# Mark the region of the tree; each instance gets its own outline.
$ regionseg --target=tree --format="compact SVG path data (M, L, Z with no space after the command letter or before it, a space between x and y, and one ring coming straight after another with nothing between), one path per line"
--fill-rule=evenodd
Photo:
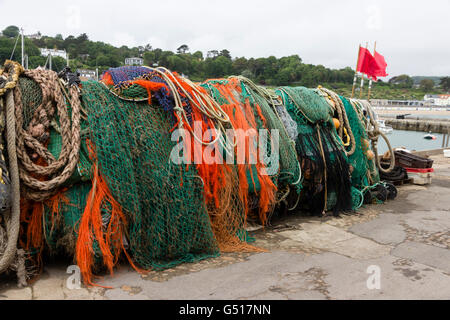
M82 43L89 40L89 39L86 33L82 33L84 34L79 35L76 39L78 43Z
M156 57L155 53L151 51L148 51L143 54L144 62L144 64L148 66L152 66L153 64L157 63L156 59L154 58Z
M177 49L177 53L180 54L184 54L188 52L189 51L189 47L185 44L182 45Z
M184 59L177 55L172 55L168 57L168 63L167 67L172 70L181 73L186 73L187 71L188 65L186 61Z
M440 86L444 91L448 92L450 89L450 77L446 76L448 77L444 77L440 79Z
M246 69L244 70L240 73L240 74L245 77L251 79L253 78L253 75L251 71L247 69Z
M146 44L144 50L146 52L151 51L152 50L152 46L150 44Z
M29 59L29 68L36 68L40 66L43 67L45 64L47 58L43 56L30 56Z
M98 66L108 66L110 62L110 59L105 55L98 55L96 61Z
M219 51L217 50L212 50L207 52L207 57L209 58L213 58L213 59L219 56Z
M230 53L231 52L226 49L223 49L220 53L219 55L224 57L230 59L232 58Z
M410 88L412 87L414 82L412 78L409 76L404 74L391 78L389 81L390 84L396 85L400 87L401 88Z
M232 65L233 69L233 73L238 75L241 74L243 75L243 71L247 69L248 65L248 62L246 58L245 57L241 57L234 60ZM248 70L250 73L252 72Z
M429 79L422 79L420 83L420 88L425 91L431 91L433 89L435 84L433 80Z
M203 61L203 53L200 51L196 51L192 56L198 60L199 61Z
M220 56L216 58L209 58L205 60L206 66L206 72L207 72L206 76L214 78L219 77L223 77L227 75L230 75L232 70L232 64L231 60L226 58L222 56Z
M62 34L56 34L55 39L58 40L63 40L63 38Z
M13 38L17 37L20 31L20 29L16 26L13 25L6 27L2 32L4 36L11 38Z

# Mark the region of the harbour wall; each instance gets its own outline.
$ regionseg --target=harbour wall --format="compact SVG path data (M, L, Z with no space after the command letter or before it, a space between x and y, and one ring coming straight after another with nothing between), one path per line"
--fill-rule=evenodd
M392 127L396 130L418 131L423 132L429 132L446 134L450 133L450 121L441 120L421 119L400 119L384 118L386 124ZM379 118L382 118L381 114Z

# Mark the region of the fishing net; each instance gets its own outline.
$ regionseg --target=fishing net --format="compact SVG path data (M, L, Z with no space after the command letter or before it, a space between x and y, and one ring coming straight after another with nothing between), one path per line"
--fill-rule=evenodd
M84 87L83 103L86 108L99 168L114 198L121 206L128 221L129 244L133 259L142 267L158 269L167 268L183 262L191 262L217 255L217 245L209 221L202 190L202 181L192 165L186 170L184 166L174 165L170 160L170 154L175 144L171 140L169 123L167 113L160 108L143 103L129 102L118 99L111 95L105 87L96 82L85 82Z
M284 110L280 113L284 116L285 122L293 121L279 102L276 95L272 95L268 92L256 86L246 78L241 80L243 89L243 97L248 99L256 112L264 121L264 127L270 132L275 129L279 135L279 140L277 151L279 155L280 168L277 182L281 185L289 185L297 187L298 191L301 190L300 177L301 179L301 172L300 167L295 149L295 144L294 140L290 138L289 134L279 114L279 110ZM290 134L295 135L292 129ZM269 143L268 148L271 148Z
M68 179L44 199L37 201L21 197L21 223L19 247L25 249L39 267L44 247L51 253L62 253L73 256L87 284L93 284L93 273L105 269L111 272L121 256L125 257L135 269L163 270L185 262L193 262L216 256L221 252L248 251L263 251L249 244L252 240L246 230L248 219L267 224L277 204L289 196L297 198L295 208L317 215L331 209L335 215L343 211L359 208L371 190L378 193L377 199L386 199L373 158L361 106L340 96L355 142L355 151L349 154L333 122L335 111L320 90L282 87L273 92L260 87L243 77L209 80L199 86L163 68L121 67L105 71L101 82L89 81L82 84L79 158L74 171ZM38 109L44 98L39 83L23 75L18 81L23 106L22 113L24 129L39 125ZM56 159L60 158L64 142L59 115L50 111L41 138L46 149ZM64 100L69 119L74 112L66 91ZM45 165L39 157L29 152L35 164ZM278 142L274 143L274 131L279 136ZM205 161L205 154L214 162ZM266 131L268 140L262 139Z
M134 79L131 77L108 88L114 94L122 97L132 87L137 85L147 90L148 100L158 107L161 112L165 112L166 118L159 120L168 123L167 132L174 128L185 129L183 136L174 137L182 148L183 163L192 164L196 170L191 173L190 178L199 181L203 187L203 194L212 229L219 248L223 252L238 251L260 251L260 249L247 245L247 239L245 229L244 205L242 195L237 193L239 182L235 168L224 161L224 153L229 144L225 129L231 129L228 118L217 104L207 95L206 90L165 69L155 69L147 68L147 72Z
M267 220L267 213L272 210L275 203L276 179L278 175L279 169L270 176L266 166L267 162L260 158L260 150L261 146L258 142L259 138L260 129L270 130L266 117L263 114L261 108L254 98L257 94L248 92L246 86L237 78L231 78L229 79L210 80L201 85L205 88L209 90L209 94L219 103L224 111L229 117L236 134L237 139L240 144L246 146L244 153L238 151L234 153L239 179L239 192L243 200L246 216L253 207L258 208L259 218L260 222L265 224ZM266 149L268 158L271 154L271 139L268 139ZM266 103L266 108L270 108Z
M298 136L295 144L300 163L304 181L300 204L300 209L308 211L313 214L320 214L324 211L332 209L335 215L342 211L350 210L352 206L350 174L346 156L343 149L342 143L338 137L332 119L332 109L323 97L315 90L299 87L295 88L281 87L275 91L281 98L288 112L297 124Z
M373 184L379 181L377 177L377 171L371 154L370 141L369 139L363 123L363 117L362 110L359 110L357 105L352 105L349 100L344 97L340 96L340 98L344 105L348 120L355 138L355 152L347 158L348 159L352 169L351 178L352 176L352 185L361 190L365 187Z

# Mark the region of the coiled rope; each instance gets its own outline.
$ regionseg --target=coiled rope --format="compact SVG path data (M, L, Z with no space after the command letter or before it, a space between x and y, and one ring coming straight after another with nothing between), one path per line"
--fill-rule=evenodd
M337 112L339 120L342 125L338 128L338 133L343 142L344 140L344 128L350 137L351 148L349 152L344 149L348 157L349 156L353 155L356 149L356 144L355 140L345 109L344 105L342 101L339 97L334 91L321 87L317 88L326 95L333 101L334 105L334 110Z
M73 173L78 162L80 146L80 114L81 106L79 98L79 88L75 85L70 86L69 90L70 94L71 118L69 115L65 99L63 94L64 88L62 82L55 72L47 70L26 70L24 74L38 83L42 90L42 103L37 108L27 129L23 129L23 110L22 95L20 89L16 86L14 93L16 106L15 110L17 139L17 155L19 162L19 172L21 180L26 187L23 191L26 198L36 201L43 201L58 191L59 187L67 181ZM48 137L48 130L55 115L54 104L55 102L61 129L62 143L60 155L57 160L44 145ZM47 165L39 165L32 161L29 155L30 151L45 161ZM44 177L44 181L35 177L36 175Z
M203 145L212 145L223 138L222 134L226 132L224 126L225 123L232 127L230 119L217 102L208 95L202 92L199 86L184 78L184 80L192 90L193 98L183 87L179 82L175 75L172 74L168 69L161 67L156 69L151 67L145 67L150 70L159 73L167 83L173 95L175 102L175 107L174 109L179 119L184 119L184 123L188 123L187 116L182 103L180 95L177 89L178 87L194 106L195 106L206 116L214 121L219 128L216 139L210 142L205 142L194 133L193 131L191 132L194 138ZM184 126L181 120L179 126L180 129ZM235 142L231 148L235 148L236 144Z
M6 96L6 114L7 144L11 181L12 204L9 217L6 213L5 217L7 230L7 245L0 260L0 273L6 270L14 260L17 252L17 244L20 226L20 184L16 150L15 113L14 115L15 107L12 89L9 89Z
M350 99L350 102L360 116L362 121L365 118L358 109L360 110L365 109L368 114L369 121L365 120L368 136L371 141L373 150L375 155L375 162L378 168L381 172L386 174L391 173L395 166L395 155L392 147L389 140L385 134L379 129L379 125L375 118L375 113L369 101L363 100ZM390 163L389 168L385 169L381 166L380 161L378 154L378 141L380 136L384 139L388 147L390 156Z

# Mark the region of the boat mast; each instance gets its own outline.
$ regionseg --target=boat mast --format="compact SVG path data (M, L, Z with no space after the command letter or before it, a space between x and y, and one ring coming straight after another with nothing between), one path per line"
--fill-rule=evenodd
M23 67L24 63L24 39L23 28L21 28L21 64Z
M369 82L368 98L368 101L370 101L370 98L372 86L373 81L372 83L372 77ZM374 57L375 55L377 42L375 40L374 47Z

